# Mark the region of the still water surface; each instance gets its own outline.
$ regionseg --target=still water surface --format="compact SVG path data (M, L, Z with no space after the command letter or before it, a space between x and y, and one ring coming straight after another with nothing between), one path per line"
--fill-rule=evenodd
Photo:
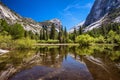
M26 51L13 51L7 54L1 55L0 58L0 80L120 80L120 47L108 46L103 45L105 46L95 46L87 47L69 46L39 46L36 50Z

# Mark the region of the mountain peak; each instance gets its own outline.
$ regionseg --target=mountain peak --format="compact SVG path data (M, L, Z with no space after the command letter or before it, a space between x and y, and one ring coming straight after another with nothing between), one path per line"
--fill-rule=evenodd
M49 21L53 23L56 25L62 25L61 21L59 19L55 18Z

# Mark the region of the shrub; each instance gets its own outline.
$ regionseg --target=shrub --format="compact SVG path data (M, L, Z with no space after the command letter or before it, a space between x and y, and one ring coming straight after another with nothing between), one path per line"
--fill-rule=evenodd
M67 43L73 43L73 42L70 38L69 40L68 38Z
M41 43L46 43L46 40L39 40L36 42Z
M110 43L115 43L119 44L120 42L120 35L115 32L111 30L108 34L107 38L107 42Z
M46 42L51 43L59 43L59 40L54 40L50 39Z
M4 36L0 35L0 48L7 49L11 49L13 46L14 48L13 44L13 40L12 42L11 36Z
M32 40L28 38L23 38L25 39L20 39L16 40L15 44L16 42L16 48L19 49L32 49L34 44L37 42L34 40Z
M100 36L95 39L95 42L98 43L105 43L105 41L104 37L100 35Z
M59 43L59 40L55 40L49 39L50 40L45 41L47 40L39 40L38 43Z
M81 35L77 36L76 41L77 42L82 46L89 46L93 41L94 43L94 38L87 34L83 34L85 35Z
M119 46L120 44L120 35L116 34L115 37L115 41Z
M114 43L116 34L117 33L112 30L110 30L107 37L107 42L110 43Z

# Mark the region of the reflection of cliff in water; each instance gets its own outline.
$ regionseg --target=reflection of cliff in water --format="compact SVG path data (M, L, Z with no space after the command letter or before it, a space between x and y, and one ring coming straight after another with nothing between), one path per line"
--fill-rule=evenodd
M98 60L96 61L91 57L85 57L84 60L85 63L90 72L95 80L112 80L115 78L111 79L111 76L109 70L107 70L107 69L104 65L103 63L98 62ZM115 80L117 80L116 78Z

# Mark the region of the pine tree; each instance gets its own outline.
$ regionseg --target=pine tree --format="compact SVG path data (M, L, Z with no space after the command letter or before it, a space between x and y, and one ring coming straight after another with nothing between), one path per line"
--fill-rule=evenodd
M24 35L25 38L28 37L28 31L26 31L25 30Z
M48 40L49 39L48 30L47 28L46 30L46 40Z
M79 29L79 35L82 35L82 26L80 26Z
M42 40L43 36L42 32L42 28L40 31L40 40Z
M52 24L50 35L50 39L53 39L54 41L55 37L55 33L56 29L55 31L55 26L56 25Z
M67 35L67 30L65 26L64 33L64 39L65 41L63 42L67 42L67 41L68 35L67 37L68 33Z
M46 40L46 34L44 28L42 34L43 32L43 40Z
M107 32L105 26L102 25L101 29L102 27L102 32L105 37L106 37Z
M75 41L75 37L76 39L77 33L76 28L74 28L73 39L74 43Z
M1 19L0 22L1 23L0 26L0 31L5 31L9 32L10 28L8 25L8 24L5 20Z
M60 44L62 41L62 37L61 26L59 29L58 38Z
M39 34L36 32L34 36L34 39L37 40L39 39Z
M64 40L63 39L63 35L64 31L63 33L63 28L62 25L59 29L58 39L61 44Z

